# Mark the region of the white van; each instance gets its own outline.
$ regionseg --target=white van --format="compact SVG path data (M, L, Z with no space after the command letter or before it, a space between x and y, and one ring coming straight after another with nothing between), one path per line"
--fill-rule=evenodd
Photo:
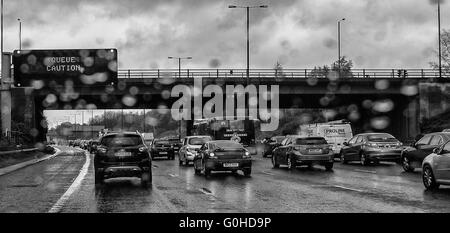
M350 123L317 123L319 124L300 125L300 135L305 136L311 137L313 136L324 137L331 146L334 153L339 155L340 150L343 146L343 143L349 141L353 136L353 135Z

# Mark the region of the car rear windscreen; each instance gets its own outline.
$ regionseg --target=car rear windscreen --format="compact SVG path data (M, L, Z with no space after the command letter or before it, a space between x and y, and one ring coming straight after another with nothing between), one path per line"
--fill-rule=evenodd
M161 140L159 141L155 141L155 145L168 145L169 143L169 141L165 140Z
M240 144L236 142L230 141L220 141L222 142L217 142L215 143L216 147L223 148L228 148L232 149L237 148L242 148L244 147Z
M207 137L196 137L194 138L190 138L188 142L189 145L202 145L207 142L211 140L211 138Z
M397 141L397 139L396 138L389 134L377 134L375 135L371 135L367 136L367 139L370 141Z
M112 136L106 136L102 139L101 144L108 147L113 146L135 146L140 145L142 144L142 140L140 136L136 135L116 135Z
M328 144L326 140L323 138L298 138L300 139L296 139L296 145L319 145Z

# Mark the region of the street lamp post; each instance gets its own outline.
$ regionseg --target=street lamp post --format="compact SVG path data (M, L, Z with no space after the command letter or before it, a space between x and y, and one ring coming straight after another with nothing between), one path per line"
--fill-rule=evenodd
M250 54L250 47L249 49L250 44L249 35L249 24L250 26L249 19L249 13L251 8L268 8L268 6L266 5L248 6L242 6L230 5L227 7L232 9L235 8L242 8L246 9L246 17L247 21L246 24L247 48L247 67L246 71L247 85L249 85L249 75L250 57L249 52Z
M20 18L17 19L19 23L19 50L22 50L22 22Z
M3 40L4 42L3 37L3 21L4 23L3 17L4 13L3 12L4 5L3 0L1 0L0 6L1 10L0 8L1 13L0 20L1 20L0 27L0 34L1 40L0 45L1 43L0 48L1 46L0 51L1 49L0 53L0 57L2 62L1 64L3 64L3 49L4 51L3 43L4 45ZM3 67L2 68L3 70Z
M249 29L249 25L250 25L249 21L249 17L250 9L253 8L268 8L268 5L263 5L247 6L243 6L229 5L228 8L233 9L238 8L242 8L246 9L246 29L247 57L246 77L246 79L247 87L250 83L250 77L249 73L250 65L250 48ZM245 117L246 120L250 119L249 112L250 105L248 103L248 106L244 109L246 110ZM247 92L245 93L246 97L245 96L247 104L249 101L249 96Z
M170 57L167 58L170 59L177 59L178 61L178 70L179 78L181 78L181 60L183 59L187 60L191 60L193 58L191 57L174 57L170 56ZM181 130L182 126L181 123L181 119L179 122L179 137L181 140ZM144 123L145 125L145 120Z
M338 66L339 76L341 72L341 34L340 29L341 21L345 21L345 18L340 19L342 20L338 20L337 24L338 28Z
M193 58L191 57L174 57L170 56L170 57L167 58L170 59L177 59L178 61L178 68L179 78L181 78L181 60L183 59L187 60L191 60Z
M440 8L440 2L441 0L436 1L438 2L438 33L439 51L439 77L441 80L442 76L442 66L441 59L442 61L441 48L441 31Z

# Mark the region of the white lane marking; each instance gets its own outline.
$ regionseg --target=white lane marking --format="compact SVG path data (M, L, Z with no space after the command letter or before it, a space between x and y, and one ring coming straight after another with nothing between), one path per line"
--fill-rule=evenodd
M73 193L78 189L86 175L87 174L90 163L90 158L89 154L85 153L86 160L77 177L71 185L66 191L53 206L48 212L51 213L56 213L60 212L64 205L68 200Z
M55 147L54 147L56 151L55 152L53 155L49 155L39 159L35 159L24 162L6 167L0 169L0 176L5 175L12 172L38 163L49 160L57 156L62 151Z
M273 176L274 175L276 174L274 174L266 171L262 171L262 173Z
M359 192L365 192L363 190L355 189L342 186L338 185L333 185L333 187L339 188L352 191Z
M311 187L320 188L334 188L332 187L337 188L347 190L358 192L364 192L364 190L361 190L347 187L338 185L311 185Z
M364 170L358 169L354 169L354 171L367 173L376 174L377 172L376 171Z

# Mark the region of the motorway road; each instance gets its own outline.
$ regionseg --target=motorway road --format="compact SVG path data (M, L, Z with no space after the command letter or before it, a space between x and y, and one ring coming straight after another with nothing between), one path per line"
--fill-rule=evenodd
M248 178L241 174L235 175L228 173L215 173L209 178L195 175L192 167L180 167L177 160L153 160L153 184L151 188L141 188L139 179L108 179L105 184L96 188L94 182L92 156L79 149L59 147L63 152L52 159L16 171L0 177L0 212L180 212L354 212L450 212L450 188L444 186L440 190L432 192L425 191L421 181L420 171L413 173L405 173L398 164L387 163L365 167L358 164L343 165L337 162L333 172L326 172L320 165L310 169L301 167L292 171L282 168L273 170L270 160L259 157L254 158L252 177Z

